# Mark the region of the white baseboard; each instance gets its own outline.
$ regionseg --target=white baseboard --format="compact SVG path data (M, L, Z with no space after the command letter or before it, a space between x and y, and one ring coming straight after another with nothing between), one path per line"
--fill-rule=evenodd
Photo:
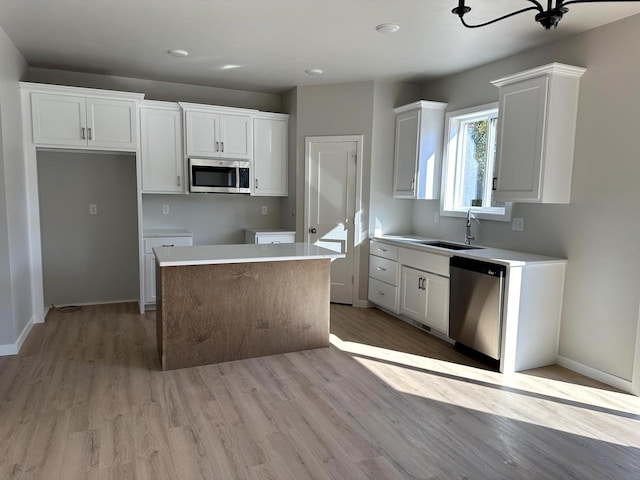
M559 355L556 358L556 363L561 366L581 374L598 381L614 387L625 392L631 392L632 382L596 369Z
M373 304L366 300L356 300L353 305L353 307L360 308L373 308L374 306Z
M10 344L0 345L0 356L14 355L18 354L23 344L31 330L35 322L32 316L23 329L17 340L14 344Z
M108 301L98 301L94 302L78 303L64 304L54 305L58 308L66 307L77 306L81 307L84 306L103 305L107 305L123 303L138 303L140 299L128 299Z

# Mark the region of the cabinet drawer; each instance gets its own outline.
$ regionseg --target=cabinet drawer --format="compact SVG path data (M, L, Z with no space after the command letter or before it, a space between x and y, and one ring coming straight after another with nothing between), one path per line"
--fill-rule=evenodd
M295 234L280 234L276 235L272 234L258 234L256 237L256 244L268 244L291 243L295 243Z
M376 279L395 286L398 286L398 262L384 258L378 257L374 255L370 255L369 268L369 275Z
M398 257L399 263L418 269L430 272L447 277L449 277L449 256L436 254L408 249L403 248L399 248Z
M393 260L398 260L398 247L384 243L372 240L370 244L370 254L381 257Z
M145 253L153 254L153 247L172 246L192 246L193 242L191 237L155 237L151 238L145 238L144 241L145 249Z
M398 287L385 283L370 277L369 279L368 300L395 313L398 313L398 295L399 291Z

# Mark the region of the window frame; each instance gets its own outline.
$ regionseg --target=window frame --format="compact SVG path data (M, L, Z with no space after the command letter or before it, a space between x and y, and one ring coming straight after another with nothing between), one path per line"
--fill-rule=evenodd
M459 191L456 187L456 172L458 164L458 156L457 151L460 140L459 135L461 125L469 120L494 117L498 119L499 114L497 101L488 104L447 112L445 116L445 130L443 146L440 206L440 215L452 217L466 217L468 209L472 211L475 217L482 220L511 221L512 207L512 202L505 202L504 212L501 207L466 207L462 209L454 209L455 198ZM485 179L485 192L491 192L492 175ZM497 135L498 125L496 120L496 131L492 134Z

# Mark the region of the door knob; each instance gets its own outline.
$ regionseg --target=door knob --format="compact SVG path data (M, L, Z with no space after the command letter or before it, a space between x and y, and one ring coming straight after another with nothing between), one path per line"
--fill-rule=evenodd
M317 232L316 228L315 227L311 227L310 229L309 227L309 233L314 234L318 233Z

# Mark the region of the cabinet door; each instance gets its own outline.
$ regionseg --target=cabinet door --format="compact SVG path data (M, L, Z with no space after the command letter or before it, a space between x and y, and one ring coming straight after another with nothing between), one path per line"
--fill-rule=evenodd
M184 193L184 188L182 149L182 138L181 113L179 109L174 110L143 107L140 111L141 119L141 151L142 189L143 193Z
M291 243L295 243L295 234L258 234L256 237L256 244L270 244Z
M426 290L423 289L425 272L420 271L406 266L402 266L400 312L405 315L421 322L424 322L426 311Z
M186 111L185 117L186 121L186 149L188 157L196 157L200 156L211 157L220 157L217 127L219 119L217 114L205 112Z
M84 97L38 93L32 93L31 98L33 134L33 143L40 144L74 146L87 146L86 118L86 105Z
M449 279L425 272L423 273L424 283L424 288L426 288L426 308L425 317L423 323L443 333L448 335L449 325Z
M288 170L287 153L287 145L288 123L280 120L254 119L254 195L265 196L287 196L288 191L287 178Z
M219 117L219 126L220 130L219 135L221 156L225 158L240 159L246 159L250 160L252 155L252 126L251 117L242 115L233 115L221 114Z
M155 254L145 254L144 292L146 304L152 304L156 302L156 293L155 270Z
M137 145L137 106L135 101L97 98L87 98L87 131L88 145L92 147L128 150L135 150Z
M394 175L393 194L394 198L415 198L416 194L416 178L418 155L418 149L420 122L420 109L397 114L396 121L395 152L394 159Z
M498 143L498 154L496 160L497 183L493 198L497 201L525 200L534 201L540 198L541 174L545 121L547 105L548 77L540 77L500 87Z

